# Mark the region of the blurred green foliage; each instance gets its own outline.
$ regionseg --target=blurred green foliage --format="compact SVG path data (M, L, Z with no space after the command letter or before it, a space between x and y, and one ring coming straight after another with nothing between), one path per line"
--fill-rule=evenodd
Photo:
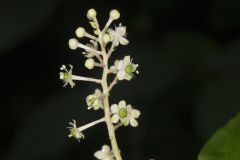
M198 160L239 160L240 158L240 151L239 153L240 147L240 120L240 112L237 116L232 119L222 128L217 131L204 146L198 157Z

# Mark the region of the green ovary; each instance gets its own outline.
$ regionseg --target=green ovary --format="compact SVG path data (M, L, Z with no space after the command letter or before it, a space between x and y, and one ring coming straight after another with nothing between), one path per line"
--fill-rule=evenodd
M65 72L63 74L63 80L67 80L69 77L69 73Z
M118 114L120 118L126 118L128 113L127 110L128 109L122 108L120 110L119 108Z
M125 72L128 74L130 74L134 72L134 67L130 64L125 67Z
M76 134L76 129L75 128L71 128L70 130L70 134L73 135L71 136L76 138L77 134L76 136L77 132Z

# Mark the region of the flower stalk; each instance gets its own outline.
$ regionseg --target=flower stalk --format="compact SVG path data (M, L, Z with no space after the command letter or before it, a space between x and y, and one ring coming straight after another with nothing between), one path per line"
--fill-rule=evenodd
M69 65L68 69L64 64L60 69L61 71L59 75L61 80L63 80L65 86L70 85L72 89L75 85L75 81L88 81L97 83L101 85L102 89L95 89L95 92L86 97L87 109L95 111L103 109L104 111L104 117L80 127L77 127L76 121L70 122L68 128L70 132L69 137L72 137L79 141L85 137L81 132L101 122L105 122L107 127L109 139L111 144L111 148L106 144L102 146L101 150L99 150L93 155L100 160L122 160L121 154L116 137L116 131L118 127L131 125L133 127L137 127L138 123L136 119L140 117L140 111L136 109L122 100L117 104L110 105L109 100L110 92L117 83L122 80L130 80L134 77L134 73L138 73L137 69L138 65L133 63L133 59L127 56L120 60L115 60L114 65L109 66L109 59L115 49L118 45L127 45L129 42L126 37L126 27L120 23L115 29L109 28L111 24L120 17L120 13L115 9L111 10L109 14L109 18L106 24L102 30L100 29L98 21L96 17L98 13L93 9L89 9L87 13L87 17L90 21L91 26L94 30L94 35L89 34L83 27L78 27L75 33L78 38L83 38L85 37L90 39L90 43L85 45L81 43L75 38L70 39L68 44L69 44L70 49L74 50L81 47L84 51L81 53L87 58L85 62L85 67L90 70L94 69L94 67L98 67L102 68L102 74L101 79L97 79L88 77L73 75L73 66ZM110 84L108 84L109 74L115 74L115 77Z
M80 132L82 132L82 131L87 129L95 125L105 121L105 118L100 118L102 119L99 119L95 121L89 123L85 125L78 128L76 129Z
M112 125L111 115L109 103L109 87L107 83L108 70L108 58L107 54L103 52L103 58L105 63L104 64L105 66L103 70L102 81L101 85L102 85L103 92L106 96L104 98L104 107L105 119L108 130L109 138L110 139L113 152L114 156L115 156L116 160L122 160L122 159L119 148L117 142L116 138L115 131L113 124Z
M112 90L113 86L117 84L118 79L116 75L114 79L109 86L108 91L110 92Z
M72 81L73 80L86 81L98 83L101 83L101 81L102 80L88 77L86 77L73 75L70 77L72 77Z

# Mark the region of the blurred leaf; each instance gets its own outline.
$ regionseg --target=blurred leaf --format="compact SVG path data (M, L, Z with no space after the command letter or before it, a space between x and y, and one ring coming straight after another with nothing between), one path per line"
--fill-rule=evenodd
M225 78L217 77L211 80L206 81L201 85L198 93L196 96L194 111L194 116L195 129L201 140L205 141L215 130L221 126L231 117L239 110L239 86L240 88L239 80L233 78L229 76Z
M222 128L217 131L210 139L203 148L198 157L198 160L239 160L240 158L240 112L236 117L231 120Z
M218 50L218 54L215 58L208 62L205 69L206 71L203 76L204 80L200 86L195 100L194 113L193 117L196 128L195 127L196 132L202 141L206 141L206 140L215 130L221 126L231 117L239 110L239 106L240 100L239 101L240 87L239 81L240 79L239 75L240 63L239 64L240 57L240 53L239 40L237 40Z

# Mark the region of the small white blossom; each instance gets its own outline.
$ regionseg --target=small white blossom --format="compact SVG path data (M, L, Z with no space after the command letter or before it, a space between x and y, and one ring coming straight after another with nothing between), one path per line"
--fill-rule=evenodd
M95 94L90 94L88 97L87 95L86 102L88 106L88 109L94 108L92 109L97 110L101 108L102 109L104 108L103 105L104 107L103 102L103 96L102 92L98 89L96 89L94 93Z
M99 49L98 48L98 43L96 41L92 40L90 40L91 43L85 45L95 50ZM82 52L83 55L88 58L94 57L95 53L89 50L85 50L85 52Z
M124 126L128 126L130 122L130 124L131 126L136 127L138 126L138 122L136 120L140 115L140 111L136 109L133 109L131 105L130 104L126 105L126 102L123 100L121 100L118 105L116 104L111 105L111 112L113 113L112 120L113 123L118 123L120 121Z
M75 85L74 81L73 83L72 75L72 71L73 67L72 65L68 65L70 66L70 70L67 70L65 65L61 65L63 66L59 69L62 71L64 71L59 73L60 77L60 79L64 81L64 85L62 86L66 87L67 84L71 84L70 85L72 89Z
M95 64L95 62L93 58L88 58L85 62L85 67L89 69L90 70L94 68Z
M70 133L68 136L70 139L72 137L78 140L79 142L81 138L84 139L84 135L80 132L76 126L76 122L74 119L73 122L69 122L70 127L66 127L69 129Z
M132 59L130 59L130 56L125 56L123 60L117 60L114 62L114 66L111 66L110 69L113 73L117 74L117 76L118 80L122 80L126 79L127 80L131 80L134 75L133 73L136 72L137 74L139 73L137 69L138 65L139 64L136 64L132 63Z
M97 159L102 160L114 160L114 156L109 146L107 145L103 145L101 150L100 150L96 152L95 153L94 155Z
M120 42L121 45L126 45L130 42L126 39L126 26L122 26L121 23L120 23L118 27L115 27L115 30L109 28L109 29L106 31L110 34L112 42L115 46L118 46Z

